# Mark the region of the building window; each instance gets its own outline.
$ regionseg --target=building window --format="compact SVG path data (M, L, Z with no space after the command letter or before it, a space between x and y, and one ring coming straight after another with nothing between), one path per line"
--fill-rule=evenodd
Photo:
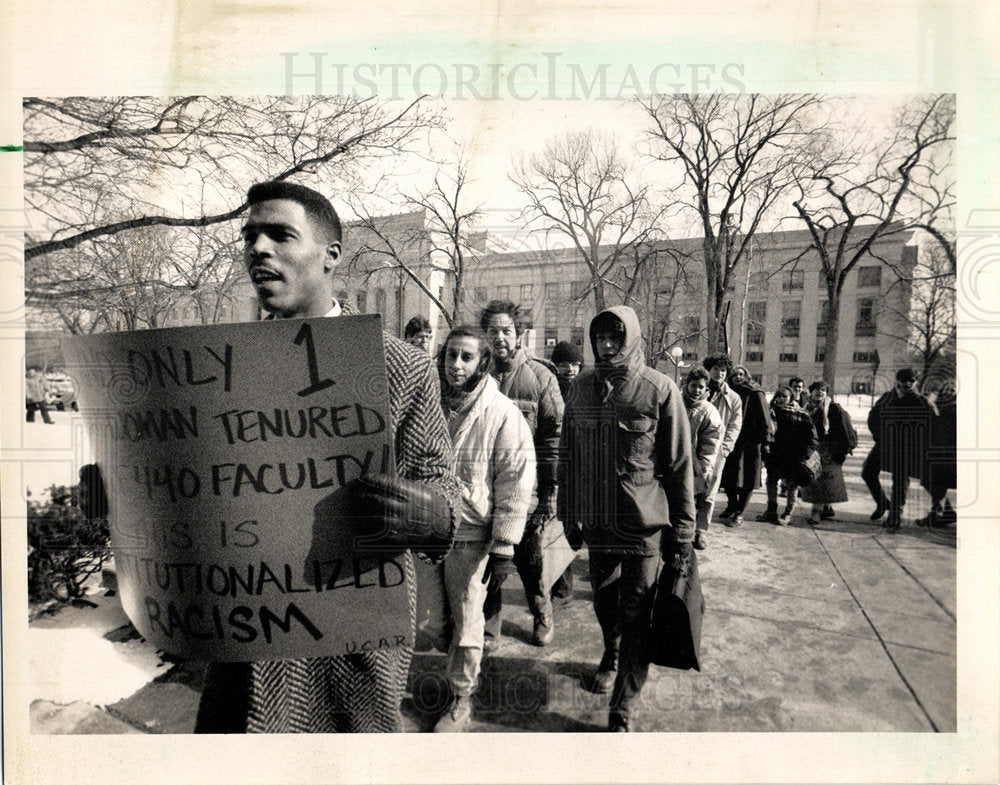
M855 332L855 336L874 336L876 332L876 302L875 298L867 298L858 298Z
M533 308L520 308L521 319L522 319L524 325L524 329L533 329Z
M871 382L865 381L853 380L851 389L852 393L859 394L871 394L872 389Z
M558 328L556 327L546 326L544 334L545 344L545 351L546 357L551 357L551 351L558 341Z
M763 351L747 351L745 357L747 362L763 362Z
M804 271L800 270L791 270L783 273L782 280L782 291L791 291L802 290L804 285Z
M763 386L763 378L762 374L751 374L751 379L758 385Z
M766 307L767 303L764 301L750 302L747 305L747 341L748 345L759 346L763 346L764 341L766 314Z
M750 273L748 280L748 292L757 292L762 293L768 291L768 277L766 273L762 271Z
M366 312L367 295L366 291L362 290L357 292L356 297L356 301L358 310L362 313Z
M583 346L584 337L583 326L576 326L571 329L571 342L578 346Z
M509 301L510 297L510 287L507 285L502 285L497 287L496 299L501 300Z
M816 327L816 333L817 337L824 337L826 334L827 323L829 319L830 311L830 305L828 300L824 300L819 302L820 308L820 312Z
M547 282L544 286L544 296L547 302L552 302L558 301L561 297L560 287L559 283Z
M684 361L696 362L699 358L698 352L694 351L684 351L681 358L683 362Z
M882 268L879 266L871 266L869 267L860 267L858 270L858 279L857 284L858 288L879 288L881 285L881 276Z
M385 288L380 288L376 290L375 300L376 310L379 313L385 313L386 311L387 294Z
M825 349L816 349L814 361L818 363L824 362L825 358Z
M525 303L533 301L533 284L520 284L520 299L521 303Z
M572 282L572 298L582 298L588 291L590 284L589 279L584 279L582 280L577 280Z
M801 301L787 301L783 303L781 333L783 337L798 337L800 327Z
M554 327L558 325L559 321L559 311L557 307L547 302L546 303L544 309L544 322L547 327Z
M875 351L855 351L853 354L853 361L856 363L872 363L875 361L877 354Z
M487 287L476 287L474 290L474 296L478 304L479 303L484 304L487 302L488 298Z
M779 355L779 362L798 362L798 357L797 352L780 352Z

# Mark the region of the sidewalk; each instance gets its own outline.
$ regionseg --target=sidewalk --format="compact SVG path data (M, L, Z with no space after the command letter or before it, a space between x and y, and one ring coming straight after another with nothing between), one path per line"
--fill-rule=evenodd
M634 720L642 731L956 731L956 530L925 530L911 524L928 510L928 497L913 481L901 531L890 534L868 519L873 504L858 474L871 443L857 413L852 410L862 442L844 467L851 502L836 506L838 517L811 528L805 522L806 505L800 506L789 528L753 521L763 507L763 490L755 493L742 528L712 525L708 550L698 553L706 600L701 673L653 667ZM204 666L165 659L133 631L113 596L92 595L96 608L69 608L30 624L32 701L30 719L32 733L190 733L193 727ZM594 695L583 688L601 656L601 637L591 605L585 549L573 564L576 586L573 600L556 608L556 642L542 649L530 645L531 621L515 576L505 585L504 637L498 650L484 661L481 689L475 698L473 732L603 732L607 718L607 696ZM442 654L416 654L402 711L407 732L427 732L444 704Z

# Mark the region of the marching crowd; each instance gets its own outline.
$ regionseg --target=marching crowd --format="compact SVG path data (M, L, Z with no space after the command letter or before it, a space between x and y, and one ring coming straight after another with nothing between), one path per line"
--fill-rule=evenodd
M404 530L417 558L410 569L418 591L410 606L419 635L445 650L450 702L435 724L436 732L461 731L470 721L483 656L493 650L500 636L501 590L512 565L518 572L533 619L532 644L546 647L556 635L552 601L571 592L571 575L545 577L545 543L552 540L553 526L574 550L586 545L595 614L603 637L603 653L589 686L596 693L610 693L608 729L635 730L631 709L646 680L649 664L643 646L661 563L681 571L708 542L717 492L724 490L728 505L718 517L729 527L740 527L750 498L766 471L767 508L758 519L786 526L801 494L811 523L836 515L832 505L847 500L842 465L858 442L849 417L820 380L805 389L801 378L779 387L769 400L747 371L722 355L707 357L677 384L646 364L639 320L633 309L618 305L599 312L588 326L595 365L587 368L579 345L557 343L550 361L532 355L522 342L526 326L516 303L492 300L477 324L453 327L432 359L430 324L420 316L410 321L403 340L384 336L390 411L397 466L394 475L367 480L357 506L377 509L387 537ZM413 649L404 647L334 657L209 665L195 729L200 732L395 732ZM250 211L242 232L247 268L263 308L274 318L339 316L353 311L332 298L332 273L341 255L341 223L325 196L291 183L262 183L249 190ZM910 476L928 486L935 508L922 523L944 525L955 520L946 496L954 484L954 403L940 409L916 391L913 371L902 369L894 387L873 406L868 423L876 442L861 472L877 503L872 518L898 528ZM449 550L426 548L420 533L442 535L452 542ZM433 592L445 597L439 609L427 614L420 598ZM893 476L890 495L878 483L882 470Z

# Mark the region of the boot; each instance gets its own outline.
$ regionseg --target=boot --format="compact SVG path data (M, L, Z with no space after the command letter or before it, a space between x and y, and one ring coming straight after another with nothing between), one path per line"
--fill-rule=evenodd
M472 704L470 696L452 696L447 707L434 726L433 732L437 733L458 732L463 732L471 721Z
M617 649L606 649L592 681L591 691L597 694L604 694L609 693L617 677L618 659L618 653Z

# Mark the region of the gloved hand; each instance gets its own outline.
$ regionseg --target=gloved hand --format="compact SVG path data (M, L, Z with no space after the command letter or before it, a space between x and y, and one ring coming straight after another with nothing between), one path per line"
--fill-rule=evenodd
M581 524L577 523L571 523L564 520L563 523L564 533L568 543L573 550L577 551L581 549L584 543L583 528Z
M451 507L447 498L425 483L384 474L366 474L345 486L357 518L373 536L368 544L392 550L414 549L429 554L447 552L454 538Z
M663 554L664 562L670 565L673 570L680 572L684 570L689 562L693 553L693 543L689 542L685 543L675 543L670 544Z
M501 583L509 573L512 557L506 555L491 553L489 556L482 580L483 585L488 584L494 575Z

